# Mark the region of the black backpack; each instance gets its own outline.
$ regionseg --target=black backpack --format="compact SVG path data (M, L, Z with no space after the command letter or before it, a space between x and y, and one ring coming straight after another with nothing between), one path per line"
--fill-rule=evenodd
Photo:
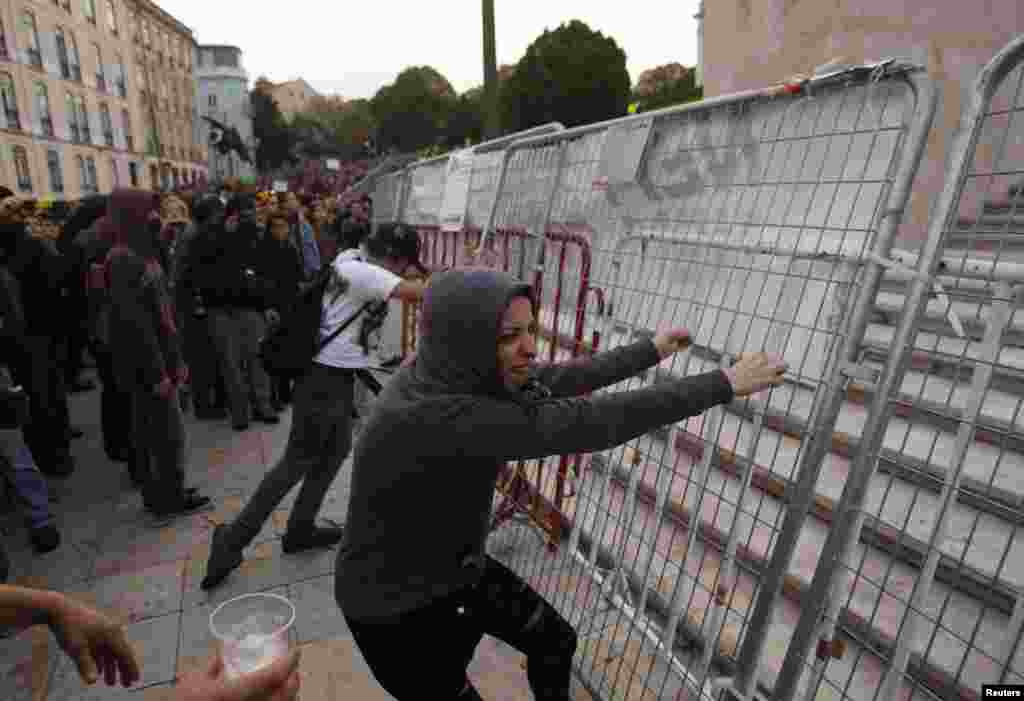
M271 376L284 379L297 379L308 372L316 355L336 338L358 318L371 304L366 304L329 336L323 340L319 339L323 312L322 301L331 279L332 269L328 266L318 274L312 285L301 293L291 308L282 311L280 323L269 330L260 343L259 354L266 372Z

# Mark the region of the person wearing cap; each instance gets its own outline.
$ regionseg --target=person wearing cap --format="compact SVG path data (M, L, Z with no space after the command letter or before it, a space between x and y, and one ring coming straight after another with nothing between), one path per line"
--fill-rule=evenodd
M379 330L391 300L420 301L424 287L422 282L403 280L401 276L411 269L426 273L420 261L420 241L415 231L397 223L382 224L361 250L341 252L329 268L330 277L323 300L322 340L344 329L319 352L306 375L299 380L294 391L292 425L284 455L268 473L235 521L217 527L213 533L211 553L201 588L207 590L218 586L242 561L242 550L254 540L275 508L300 480L302 486L292 509L282 543L285 554L334 545L341 539L341 528L316 526L315 519L327 492L350 449L355 372L371 366L374 349L379 342Z

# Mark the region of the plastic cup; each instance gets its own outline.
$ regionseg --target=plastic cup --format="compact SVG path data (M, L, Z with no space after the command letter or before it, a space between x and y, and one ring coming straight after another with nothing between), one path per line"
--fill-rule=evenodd
M295 621L295 608L289 600L279 595L262 593L238 596L219 605L210 616L210 629L214 637L221 642L224 665L227 676L233 678L252 672L289 654L289 630Z

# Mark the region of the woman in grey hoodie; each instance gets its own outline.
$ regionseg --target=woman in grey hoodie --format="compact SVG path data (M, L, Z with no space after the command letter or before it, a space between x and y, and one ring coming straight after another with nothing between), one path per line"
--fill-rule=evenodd
M532 289L507 275L486 269L436 275L426 292L416 361L399 371L380 396L354 450L352 487L345 533L336 568L335 597L364 656L378 682L397 699L479 699L465 672L484 633L498 637L527 655L529 683L537 700L567 701L576 636L572 626L520 578L484 553L495 486L503 462L609 449L653 430L782 382L787 365L765 354L744 354L734 367L626 392L581 396L632 377L690 344L686 330L676 330L580 361L550 366L536 366Z

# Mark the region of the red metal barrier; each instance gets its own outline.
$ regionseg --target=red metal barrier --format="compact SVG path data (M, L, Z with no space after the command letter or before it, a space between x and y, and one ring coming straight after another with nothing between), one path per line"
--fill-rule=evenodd
M557 255L553 302L547 310L552 314L551 328L540 328L540 337L549 342L548 361L555 362L559 348L569 351L572 358L597 352L601 338L598 329L593 330L589 342L584 342L587 308L592 295L598 317L604 313L605 300L603 290L590 288L591 252L589 238L585 231L575 231L565 226L552 226L546 233L544 240L546 263ZM491 529L496 529L519 514L525 515L548 535L550 547L554 548L561 539L566 523L562 510L566 499L575 496L574 482L570 479L569 470L578 478L582 471L583 455L560 457L556 469L554 498L550 501L543 493L544 477L547 469L546 460L508 464L499 479L498 490L503 496L494 512ZM482 233L479 228L471 227L452 232L442 231L438 226L421 226L416 228L420 237L423 264L433 272L465 266L472 262L478 252ZM488 238L485 257L491 266L508 272L519 267L513 259L513 241L523 247L531 237L527 230L516 228L498 228ZM403 355L414 352L416 344L418 304L406 303L403 307L402 342ZM540 323L545 281L544 270L533 269L531 277L536 299L535 315ZM562 303L575 304L574 327L569 335L561 332ZM577 289L567 289L569 254L574 248L578 254ZM529 475L531 465L536 465L535 481Z

